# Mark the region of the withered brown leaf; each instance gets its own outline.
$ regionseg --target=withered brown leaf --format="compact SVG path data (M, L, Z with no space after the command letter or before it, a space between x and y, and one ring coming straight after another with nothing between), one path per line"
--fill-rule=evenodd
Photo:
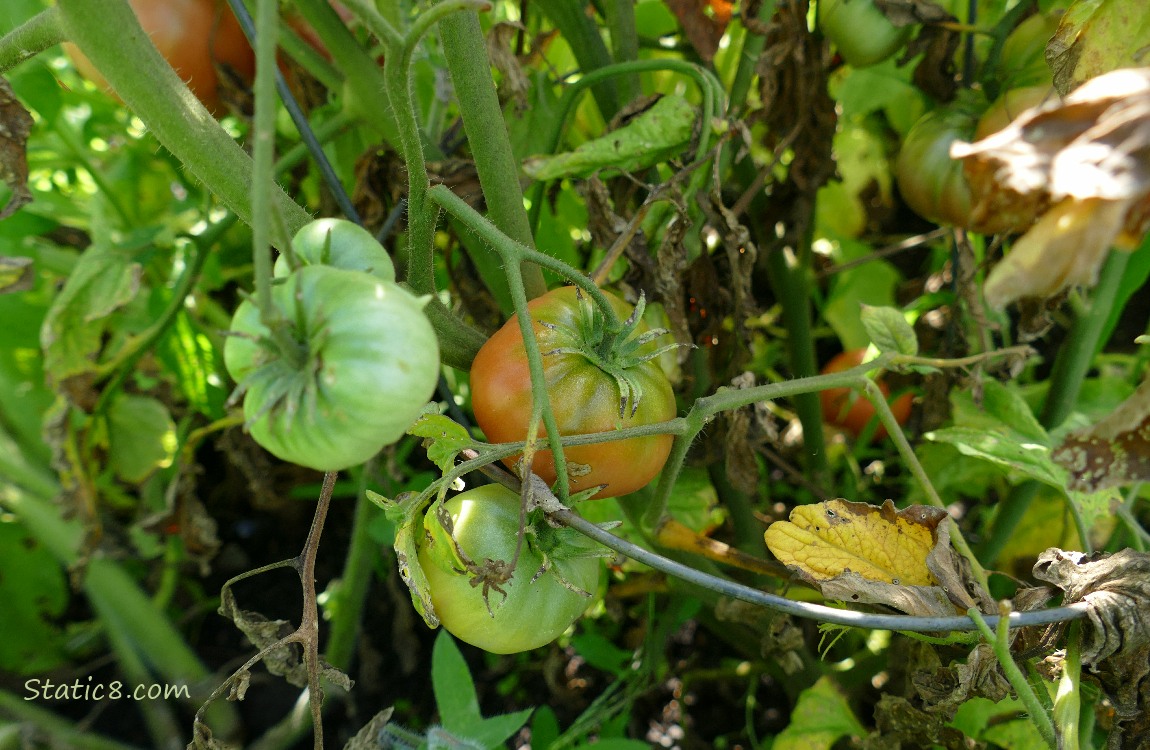
M1006 258L993 270L986 284L987 303L998 309L1023 297L1049 297L1074 285L1094 283L1098 271L1110 248L1135 249L1150 225L1150 68L1117 70L1087 82L1062 101L1052 101L1027 110L1004 129L973 144L954 143L950 155L962 160L974 200L970 227L983 233L1026 232Z

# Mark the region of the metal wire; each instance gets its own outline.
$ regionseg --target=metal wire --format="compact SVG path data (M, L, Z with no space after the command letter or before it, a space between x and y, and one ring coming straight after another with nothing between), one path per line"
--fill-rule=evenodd
M362 226L362 221L309 124L305 115L290 90L278 66L275 73L277 91L310 154L315 161L325 182L331 190L339 208L348 219ZM255 28L253 19L242 0L227 0L251 45L255 47Z
M855 627L919 632L974 631L978 626L967 616L933 617L863 613L792 600L707 574L652 552L613 535L569 510L553 513L564 523L617 552L660 571L718 592L727 596L799 617ZM1069 606L1008 614L1008 621L1011 628L1042 625L1079 619L1086 616L1088 607L1084 602ZM988 615L983 618L992 627L997 626L1000 616Z

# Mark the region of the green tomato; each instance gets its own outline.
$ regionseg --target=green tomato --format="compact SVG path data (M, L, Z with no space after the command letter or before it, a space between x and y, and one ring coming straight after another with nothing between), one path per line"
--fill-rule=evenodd
M952 104L927 112L907 133L899 153L896 170L898 186L904 201L920 216L934 222L962 227L969 226L972 204L972 196L960 161L950 158L950 147L956 140L971 142L980 112L973 99L961 98Z
M493 653L514 653L541 647L561 635L589 606L598 592L602 566L599 557L589 555L589 544L573 530L553 528L540 518L532 523L529 515L517 565L511 578L496 588L486 587L480 582L474 583L455 545L473 562L502 561L509 564L514 559L520 522L520 496L500 485L484 485L452 497L444 505L453 522L454 543L433 511L425 515L417 558L429 585L431 602L442 625L457 638ZM585 543L571 544L568 539Z
M309 265L295 272L273 290L273 302L285 320L298 349L285 355L272 339L252 301L245 301L237 308L224 349L225 366L244 391L243 408L247 427L257 442L278 458L322 471L334 471L362 463L402 436L433 394L439 376L439 355L435 333L423 312L423 302L397 285L386 283L363 272Z
M386 282L395 282L395 271L393 262L385 249L369 232L357 224L343 219L326 218L309 222L297 232L292 241L292 247L300 267L312 265L325 265L343 269L367 272ZM275 263L274 272L275 277L287 277L292 270L285 255L281 255Z
M874 65L888 58L904 46L913 32L913 26L897 27L874 5L873 0L819 0L819 24L822 31L834 44L845 61L853 67L858 68Z

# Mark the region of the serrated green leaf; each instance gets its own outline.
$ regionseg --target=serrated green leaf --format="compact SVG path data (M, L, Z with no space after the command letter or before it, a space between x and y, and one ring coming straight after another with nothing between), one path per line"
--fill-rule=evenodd
M409 428L408 433L415 436L425 438L424 444L429 458L445 473L451 469L459 452L474 443L466 429L446 416L435 413L425 413Z
M121 395L114 400L108 410L109 463L119 478L130 483L140 483L156 470L170 465L178 447L175 425L166 407L155 398L133 395Z
M582 144L573 151L550 156L533 157L524 163L523 170L530 177L540 180L549 180L564 177L587 177L601 170L610 168L627 172L638 171L667 160L679 154L690 144L697 116L696 108L681 97L666 94L647 110L633 118L628 124L605 135Z
M875 307L863 304L860 315L862 324L871 340L880 351L915 356L918 352L918 343L913 329L899 310L891 307Z
M41 333L41 344L45 353L45 370L51 383L57 384L69 378L93 369L112 313L137 296L142 270L123 250L94 245L83 254L47 314Z
M1039 422L1019 389L993 380L987 380L982 385L981 405L975 404L972 394L965 391L956 391L951 399L954 410L954 420L957 426L1009 430L1019 441L1036 443L1050 447L1051 441L1046 431Z
M1038 443L1022 440L1004 430L998 432L967 427L949 427L925 434L926 439L954 445L963 454L980 458L1020 472L1029 477L1050 485L1061 488L1065 486L1065 473L1050 459L1050 448Z

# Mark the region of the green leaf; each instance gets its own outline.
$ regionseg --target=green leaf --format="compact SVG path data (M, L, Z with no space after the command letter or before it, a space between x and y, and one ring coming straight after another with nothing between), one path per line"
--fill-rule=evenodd
M863 736L867 732L852 712L847 701L829 677L822 677L812 686L801 692L791 716L791 723L776 737L772 750L828 750L843 736Z
M422 516L409 514L396 530L395 535L394 549L396 553L400 574L411 595L413 604L429 628L435 628L440 625L430 598L430 585L418 560L417 539L424 533ZM378 505L380 496L369 492L369 499Z
M448 417L434 412L422 414L409 429L408 434L425 438L424 444L429 458L445 473L451 469L459 452L473 444L472 440L466 429Z
M481 716L473 681L464 658L450 635L444 631L437 637L432 656L432 685L443 728L456 737L473 741L486 748L499 748L523 726L531 716L532 709L486 718Z
M872 340L860 317L859 311L862 304L884 306L895 304L894 293L901 276L894 267L883 261L874 261L835 275L834 282L823 308L823 316L833 329L846 350L866 347ZM839 239L834 257L836 263L848 262L872 252L868 245L848 239Z
M178 445L175 426L166 407L155 398L133 395L121 395L112 402L108 410L109 463L119 478L130 483L141 483L156 469L169 466L174 458Z
M64 571L47 549L27 534L21 524L0 519L0 599L3 603L2 628L4 635L0 640L0 669L21 674L45 672L66 661L63 635L53 622L63 613L68 601L68 587Z
M960 427L944 428L924 435L927 439L954 445L963 454L984 459L1004 467L1018 471L1029 477L1053 486L1061 488L1065 486L1064 474L1050 459L1050 450L1047 446L1023 439L1006 429L1004 425L1001 431Z
M440 631L433 648L432 661L432 685L442 725L449 731L465 736L481 717L475 686L464 658L453 638L445 631Z
M197 328L186 312L180 312L156 347L156 353L166 368L175 375L179 388L192 408L212 420L222 418L228 392L218 374L223 371L220 353L215 350L208 336Z
M51 383L55 386L71 377L93 370L111 314L135 298L139 290L142 269L121 250L94 245L84 253L46 316L41 334L41 344L45 353L45 370Z
M913 329L900 311L892 307L874 307L863 304L861 311L861 321L871 340L881 352L898 352L896 353L913 356L918 354L918 343Z
M1038 421L1019 388L988 379L982 385L982 399L981 406L975 403L972 395L966 391L956 391L952 397L955 425L964 427L997 429L1004 427L1024 441L1050 446L1051 442L1046 431Z
M607 168L628 172L641 170L677 156L690 144L697 116L696 108L684 99L673 95L665 95L647 110L630 120L628 124L599 138L584 143L573 151L555 155L535 157L526 161L523 168L526 175L539 180L549 180L561 177L586 177Z

